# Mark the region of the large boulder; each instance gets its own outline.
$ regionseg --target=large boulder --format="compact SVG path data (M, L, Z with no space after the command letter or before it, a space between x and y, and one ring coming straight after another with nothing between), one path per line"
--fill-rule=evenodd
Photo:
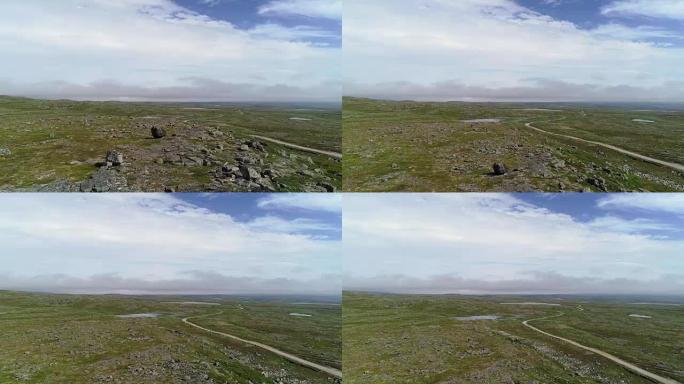
M118 166L122 164L123 162L123 155L119 152L115 150L109 150L106 155L105 160L107 166Z
M507 169L505 165L502 163L494 163L493 166L493 173L496 175L504 175L507 173Z
M242 177L247 180L255 180L260 178L261 176L260 174L255 168L249 167L245 165L240 165L239 167Z
M153 137L153 138L157 139L162 138L167 135L164 129L160 127L152 127L151 129L151 133Z

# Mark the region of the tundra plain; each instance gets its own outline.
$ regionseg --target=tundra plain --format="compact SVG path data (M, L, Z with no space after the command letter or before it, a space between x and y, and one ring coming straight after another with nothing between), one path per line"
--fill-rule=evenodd
M0 96L0 191L112 192L117 191L149 192L262 191L302 191L331 192L341 187L341 131L339 106L327 104L191 103L153 103L52 101Z
M544 295L539 296L393 295L344 292L343 361L345 382L352 383L568 383L675 383L684 381L684 365L681 358L684 351L684 307L680 298L649 298ZM604 357L533 329L534 328L607 353L660 377L665 381L656 381L638 374Z
M334 375L296 363L266 349L219 334L224 333L265 345L338 372L341 366L341 308L339 303L325 299L313 303L301 302L302 298L274 297L266 298L218 296L178 296L62 295L0 291L0 328L2 332L2 347L0 351L0 382L7 383L256 383L274 384L340 383L341 379ZM291 316L290 312L308 314L308 317ZM209 332L192 325L188 322L216 332Z
M387 101L347 97L343 103L344 190L349 191L528 192L533 191L558 192L684 191L684 108L680 105L634 105L543 103L482 103Z

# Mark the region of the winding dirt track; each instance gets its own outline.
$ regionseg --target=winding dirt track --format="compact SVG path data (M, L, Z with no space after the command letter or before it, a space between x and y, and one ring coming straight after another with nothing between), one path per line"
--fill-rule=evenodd
M229 334L209 329L196 324L189 321L189 319L203 317L212 316L221 314L223 312L183 318L182 321L191 326L205 331L223 336L248 344L256 346L271 352L297 364L323 372L338 378L342 378L342 371L335 368L324 366L298 357L265 344L240 338L236 336Z
M546 134L570 139L590 144L601 146L618 152L634 158L654 164L667 167L684 173L684 165L676 163L664 161L634 152L612 145L600 142L588 140L569 135L550 132L533 126L532 123L526 123L525 126L536 131Z
M269 141L278 144L291 148L313 153L321 154L326 155L332 157L336 159L342 159L342 154L337 152L322 150L303 146L271 138L263 136L257 135L251 135L251 136L265 141Z
M563 341L575 346L597 354L606 358L641 376L662 384L682 384L678 381L655 374L638 367L615 356L595 348L589 347L576 342L541 330L529 324L530 321L545 320L557 317L563 316L563 312L553 316L526 320L521 323L532 330Z

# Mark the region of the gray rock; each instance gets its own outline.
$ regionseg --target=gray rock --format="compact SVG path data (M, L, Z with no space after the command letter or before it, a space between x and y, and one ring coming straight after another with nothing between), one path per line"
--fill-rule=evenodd
M326 191L329 192L335 192L335 187L329 183L321 182L322 183L318 183L318 186L325 188Z
M107 165L118 166L122 164L123 162L123 155L119 152L115 150L109 150L106 155L105 160L107 164Z
M248 145L244 144L242 144L239 148L239 150L244 151L249 151L250 149Z
M589 178L585 181L589 184L597 188L602 191L607 191L606 183L605 182L602 178L594 177L593 178Z
M80 183L79 190L82 192L114 192L125 191L127 188L127 183L126 178L118 174L118 172L112 169L104 168L100 168L90 176L90 178Z
M152 127L151 130L152 137L157 139L162 138L167 135L164 129L160 127Z
M265 146L261 143L258 141L254 140L250 142L249 141L249 146L260 151L265 152Z
M251 167L249 167L245 165L240 165L239 169L241 174L244 179L249 180L255 180L259 178L260 178L260 176L259 172L255 169Z
M504 175L507 173L507 169L505 165L502 163L496 163L494 164L493 165L493 173L496 175Z
M10 149L8 148L0 147L0 156L10 156L12 153Z
M48 184L37 188L38 192L79 192L79 186L67 180L57 180Z

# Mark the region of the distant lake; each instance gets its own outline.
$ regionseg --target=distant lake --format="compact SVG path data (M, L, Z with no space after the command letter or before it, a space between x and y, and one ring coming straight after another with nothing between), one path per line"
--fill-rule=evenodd
M502 119L496 118L484 118L482 119L476 119L466 120L462 120L462 122L467 123L472 123L476 124L481 123L499 123L503 120Z
M455 317L452 319L463 321L467 321L488 320L496 320L501 316L493 315L473 315L475 316L459 317Z
M118 315L115 317L124 318L156 318L162 315L158 313L138 313L136 314L132 314Z

